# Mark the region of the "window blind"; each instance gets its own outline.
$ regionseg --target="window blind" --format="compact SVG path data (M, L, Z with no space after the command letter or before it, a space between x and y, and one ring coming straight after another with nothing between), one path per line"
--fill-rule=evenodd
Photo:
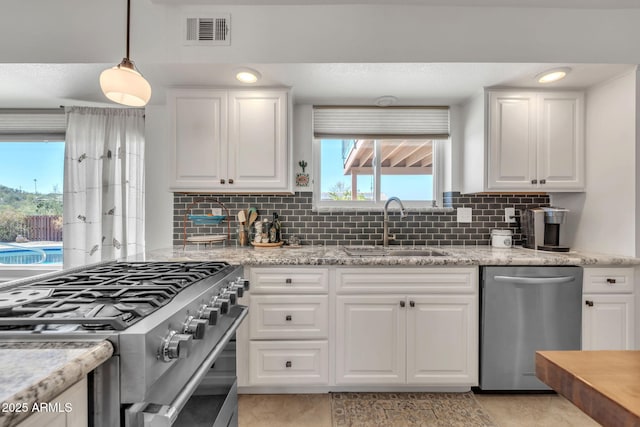
M448 139L450 130L449 117L449 107L367 107L313 106L313 130L315 138L381 138L392 139L396 138L409 139Z
M25 109L15 110L4 110L0 109L0 141L13 141L17 142L26 141L47 141L51 140L60 141L64 141L66 130L66 116L63 108L58 109L47 109L29 110Z

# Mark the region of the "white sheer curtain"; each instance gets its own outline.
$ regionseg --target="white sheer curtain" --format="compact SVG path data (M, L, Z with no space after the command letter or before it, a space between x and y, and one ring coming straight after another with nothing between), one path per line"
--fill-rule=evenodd
M144 130L144 109L132 109L80 107L68 107L67 111L67 123L64 174L64 225L63 232L64 264L65 268L120 258L144 251L144 151L145 147Z

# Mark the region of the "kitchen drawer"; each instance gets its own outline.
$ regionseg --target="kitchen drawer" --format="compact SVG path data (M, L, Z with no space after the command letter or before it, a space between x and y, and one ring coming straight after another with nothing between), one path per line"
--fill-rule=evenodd
M328 293L328 269L287 267L289 268L250 268L251 291L253 294L266 293L285 293L289 294L302 293Z
M478 271L477 267L455 268L442 268L438 267L426 268L381 268L369 267L367 268L337 268L336 273L336 290L338 294L370 293L448 293L473 293L477 291L477 285Z
M324 295L251 295L250 339L326 339L328 335L328 296Z
M632 293L634 289L634 271L633 267L623 267L619 268L584 268L583 273L583 293Z
M274 341L270 342L258 341L250 341L249 379L250 385L319 385L328 383L328 341L306 341L302 342L288 341Z

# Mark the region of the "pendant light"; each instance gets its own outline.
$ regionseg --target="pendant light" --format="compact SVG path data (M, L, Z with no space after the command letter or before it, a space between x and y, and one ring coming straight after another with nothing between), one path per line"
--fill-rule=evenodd
M103 71L100 76L100 86L105 96L109 99L117 103L129 106L140 107L147 104L151 96L151 86L140 73L136 68L134 64L129 58L130 20L130 0L127 0L126 52L126 56L121 63L116 66Z

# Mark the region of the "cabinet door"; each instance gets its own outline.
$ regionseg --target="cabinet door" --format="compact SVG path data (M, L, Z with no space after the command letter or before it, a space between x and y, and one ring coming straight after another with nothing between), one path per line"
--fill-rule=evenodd
M230 93L229 126L229 169L228 178L234 181L228 187L240 190L254 189L290 190L288 159L287 105L288 101L286 91L235 91Z
M170 121L170 132L171 152L170 159L171 181L171 188L177 190L214 189L222 187L220 179L226 179L227 171L226 161L227 155L227 95L225 91L181 90L175 90L168 93L168 105Z
M487 167L488 177L487 184L489 189L509 189L530 190L536 188L535 180L536 170L536 93L511 93L489 92L488 152L488 162Z
M583 94L574 92L558 92L556 93L540 93L538 100L538 126L537 176L541 190L579 190L584 188L584 161L583 110L584 98Z
M582 345L582 350L630 350L634 348L634 295L608 295L586 294L583 296Z
M478 328L477 299L473 296L459 296L432 295L428 296L408 296L407 313L407 383L412 384L447 385L476 385L478 378Z
M378 296L337 296L336 301L336 384L401 384L405 382L405 308L400 306L406 302L404 295L380 295Z

